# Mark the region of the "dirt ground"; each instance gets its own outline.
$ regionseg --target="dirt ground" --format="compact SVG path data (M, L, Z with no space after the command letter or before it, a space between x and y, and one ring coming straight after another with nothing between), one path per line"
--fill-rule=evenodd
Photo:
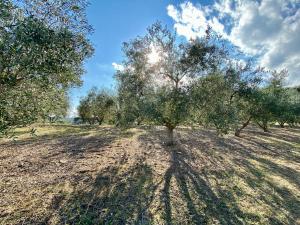
M92 127L57 125L37 127L37 137L30 137L21 130L16 134L20 137L15 141L2 140L0 144L0 224L151 224L300 224L300 128L272 128L270 133L264 133L254 127L247 129L241 139L233 136L220 137L212 130L181 128L176 129L176 145L172 147L164 145L165 131L161 128L135 128L123 131L110 127Z

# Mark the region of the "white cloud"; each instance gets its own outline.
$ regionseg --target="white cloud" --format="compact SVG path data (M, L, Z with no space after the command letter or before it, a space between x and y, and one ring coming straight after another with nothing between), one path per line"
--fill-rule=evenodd
M184 3L180 5L180 10L176 9L172 4L167 7L168 15L173 18L176 23L175 23L174 27L179 35L183 35L189 39L193 39L198 36L204 36L207 25L207 21L205 16L205 12L201 9L196 8L193 4L189 2Z
M114 62L113 61L112 65L115 70L119 71L123 71L124 70L124 66L122 64L118 64Z
M300 84L300 0L259 0L261 1L241 0L234 1L226 0L220 0L209 6L194 5L188 1L182 4L177 8L171 4L167 8L168 15L174 19L174 27L179 35L183 35L188 39L198 37L202 37L207 26L210 25L214 31L218 33L238 47L245 53L254 56L258 57L260 65L272 69L280 69L285 68L289 70L290 74L288 80L289 84L294 85Z

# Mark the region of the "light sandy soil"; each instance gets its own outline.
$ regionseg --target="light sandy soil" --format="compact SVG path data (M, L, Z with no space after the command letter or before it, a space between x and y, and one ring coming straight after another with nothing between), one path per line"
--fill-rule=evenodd
M242 139L232 136L218 137L213 130L182 128L176 130L176 145L171 147L164 145L165 131L160 128L136 128L125 131L110 127L81 127L61 125L38 127L37 137L30 138L20 131L19 141L3 141L0 145L0 224L225 224L300 224L300 128L272 128L270 133L264 133L253 127L245 131Z

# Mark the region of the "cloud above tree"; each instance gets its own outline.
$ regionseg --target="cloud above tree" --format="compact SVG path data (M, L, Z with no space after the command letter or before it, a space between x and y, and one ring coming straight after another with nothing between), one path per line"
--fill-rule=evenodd
M190 2L183 3L178 6L170 5L167 8L168 15L174 20L174 27L179 35L185 36L188 40L203 36L208 25L216 32L229 41L241 49L245 54L257 57L258 61L260 65L270 69L280 69L285 68L289 70L288 85L300 85L300 17L300 2L293 0L285 0L237 1L223 0L221 1L216 1L211 5L195 5Z

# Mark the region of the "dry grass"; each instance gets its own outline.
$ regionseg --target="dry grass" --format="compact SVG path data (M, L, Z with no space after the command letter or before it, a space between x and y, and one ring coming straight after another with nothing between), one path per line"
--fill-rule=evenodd
M150 129L142 128L123 131L110 127L85 127L60 125L61 126L40 126L37 131L37 137L30 137L21 130L17 132L18 139L14 141L2 140L0 148L0 224L225 224L300 224L300 128L271 129L272 133L263 133L254 128L248 129L242 138L230 137L218 137L214 131L198 129L178 128L176 132L177 146L169 147L164 145L164 132L160 127Z

